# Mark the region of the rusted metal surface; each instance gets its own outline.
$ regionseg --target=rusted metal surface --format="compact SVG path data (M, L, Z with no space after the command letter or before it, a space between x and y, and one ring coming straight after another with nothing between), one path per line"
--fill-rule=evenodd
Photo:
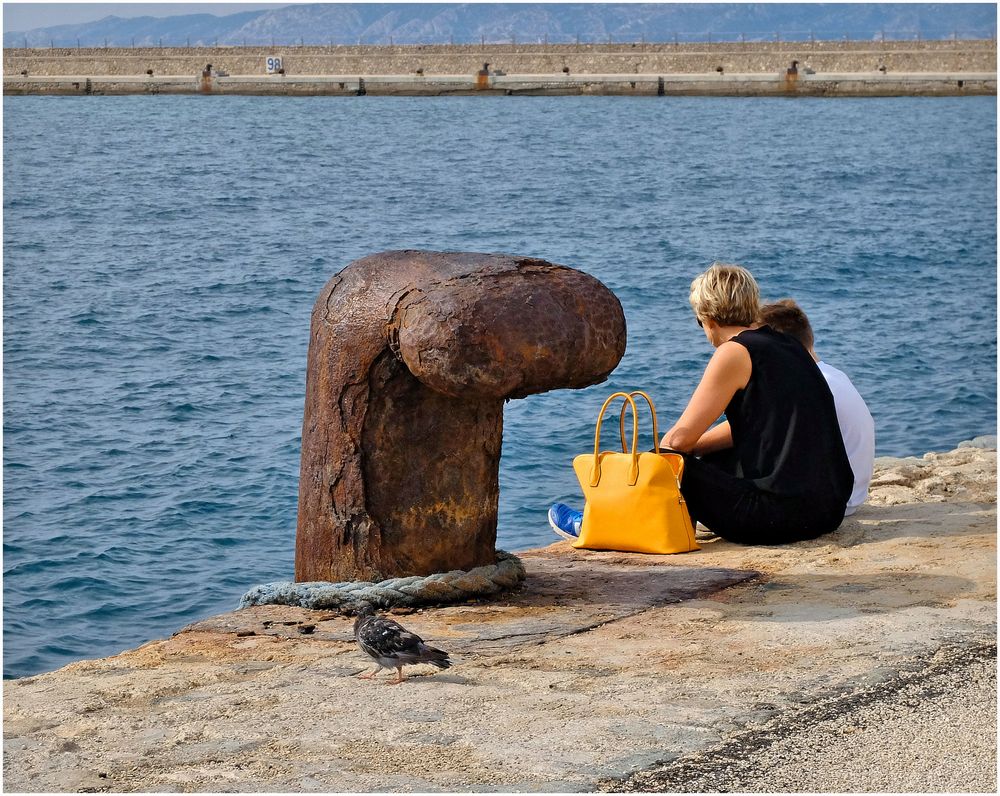
M476 89L487 89L490 85L489 63L484 63L483 68L477 72L476 79Z
M559 388L578 388L603 381L625 353L625 319L618 299L597 279L573 269L535 259L486 254L397 251L373 255L352 263L326 284L313 309L304 412L295 580L369 580L476 567L494 562L503 400Z
M797 60L793 60L785 73L784 80L784 87L785 91L795 91L798 85L798 80L799 76L797 67L799 62Z

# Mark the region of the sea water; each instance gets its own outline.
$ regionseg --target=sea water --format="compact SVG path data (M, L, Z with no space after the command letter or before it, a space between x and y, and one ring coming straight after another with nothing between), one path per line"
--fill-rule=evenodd
M813 320L820 356L850 375L875 415L879 455L920 455L996 429L996 101L993 97L868 99L548 98L287 98L130 96L4 98L4 674L19 677L162 637L191 621L234 608L243 592L254 584L292 578L300 437L310 310L325 281L352 260L381 250L411 248L512 253L547 259L593 273L620 297L628 322L628 353L606 384L514 400L506 406L498 545L514 552L553 541L544 513L553 500L581 503L569 460L590 448L597 409L611 390L644 388L657 402L661 432L679 415L712 351L686 303L690 279L716 259L743 263L757 276L765 298L795 297Z

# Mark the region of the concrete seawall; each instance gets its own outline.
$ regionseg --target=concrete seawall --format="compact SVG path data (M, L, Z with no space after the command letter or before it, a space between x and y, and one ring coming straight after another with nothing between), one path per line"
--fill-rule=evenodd
M237 75L204 79L183 75L86 77L82 75L50 76L28 76L15 80L5 78L5 94L184 94L287 95L366 95L427 96L480 94L507 95L563 95L586 94L614 95L815 96L951 96L996 94L996 76L989 73L902 73L889 76L876 72L800 75L792 81L784 75L748 74L722 75L715 73L676 75L596 75L532 74L491 77L485 86L478 86L475 77L468 75L436 75L423 77L408 75Z
M767 42L707 44L475 45L288 47L13 49L4 50L5 94L49 94L220 93L227 94L348 95L365 94L432 95L460 93L515 94L661 94L857 96L996 94L996 43L992 41L935 41L927 42ZM266 59L280 57L284 74L266 74ZM477 82L477 74L485 62L490 64L490 79ZM207 64L212 64L213 78L203 81L201 75ZM797 69L789 77L788 69L795 60Z
M112 657L74 663L55 672L4 681L4 786L10 792L60 792L435 792L996 792L996 454L995 439L916 459L877 459L869 502L832 534L782 547L746 547L707 537L698 552L669 556L575 550L565 541L520 555L529 575L521 589L494 600L395 613L400 623L451 654L455 665L443 673L425 665L408 670L408 681L395 687L354 678L372 666L353 641L352 618L326 611L274 605L245 608L198 622L171 636Z

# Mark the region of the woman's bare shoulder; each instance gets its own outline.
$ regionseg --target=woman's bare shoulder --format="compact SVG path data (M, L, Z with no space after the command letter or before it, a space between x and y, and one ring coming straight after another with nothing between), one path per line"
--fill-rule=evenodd
M750 355L748 349L737 340L733 339L721 344L716 350L713 355L712 359L719 359L725 362L750 362Z
M724 379L727 387L733 387L737 389L745 387L750 377L752 369L752 363L749 350L738 342L731 340L719 346L713 355L706 370L706 376L710 371Z

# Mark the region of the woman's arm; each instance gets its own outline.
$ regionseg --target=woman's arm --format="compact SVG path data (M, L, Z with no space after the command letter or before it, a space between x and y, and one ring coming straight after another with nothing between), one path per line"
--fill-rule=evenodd
M731 429L728 419L711 428L703 434L694 447L691 452L698 456L732 448L733 442Z
M751 361L747 349L738 343L730 341L720 346L713 355L687 406L678 421L663 437L662 446L685 452L695 452L695 447L710 427L722 414L737 390L745 388L749 380L751 372Z

